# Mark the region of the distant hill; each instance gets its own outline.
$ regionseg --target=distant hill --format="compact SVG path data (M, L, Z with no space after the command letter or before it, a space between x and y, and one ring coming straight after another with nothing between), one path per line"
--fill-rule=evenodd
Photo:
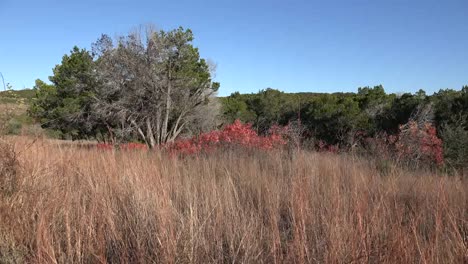
M22 90L16 90L0 91L0 122L6 121L3 119L7 117L6 133L11 135L30 134L37 134L37 130L38 131L42 130L38 126L34 126L33 120L28 116L27 111L28 105L29 103L35 95L35 91L31 89L26 89ZM11 113L13 115L8 117Z
M32 99L35 95L35 91L32 89L25 89L23 90L17 90L1 91L0 94L0 104L16 103L19 99L25 101L23 102L28 102L32 100Z

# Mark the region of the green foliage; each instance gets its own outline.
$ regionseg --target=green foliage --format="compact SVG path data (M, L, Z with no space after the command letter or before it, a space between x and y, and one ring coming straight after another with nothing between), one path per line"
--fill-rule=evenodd
M417 107L424 101L422 98L409 93L406 93L399 96L393 95L390 104L385 108L383 112L378 115L374 119L377 131L385 131L388 133L393 134L398 133L399 125L407 123L412 114L416 111Z
M363 118L367 120L362 124L361 129L367 132L368 134L373 135L384 127L387 126L393 127L394 130L397 130L397 126L392 124L388 125L389 120L392 120L392 106L395 99L395 95L391 94L391 95L386 94L384 89L382 85L380 85L372 88L368 87L358 88L358 94L356 95L356 99L359 103L359 106L362 112Z
M18 93L15 92L10 84L7 84L5 89L8 89L0 94L0 99L4 99L0 103L0 136L7 134L11 134L12 131L16 132L21 129L21 124L18 124L17 120L13 119L20 114L25 103L24 98L20 98Z
M32 125L33 127L33 120L27 115L26 111L22 110L24 111L14 114L8 122L7 124L6 133L12 135L18 135L22 134L24 128L25 129L29 129Z
M198 49L192 45L193 33L182 28L169 31L153 31L148 27L144 34L136 32L116 38L115 47L112 39L105 35L92 45L93 53L74 47L69 54L63 56L61 63L54 68L53 75L49 77L50 85L38 79L34 88L35 96L30 105L28 113L46 129L57 131L62 138L73 139L92 138L118 140L133 140L138 137L151 146L173 140L185 130L198 128L194 124L201 114L207 120L209 115L202 111L212 105L212 96L219 88L219 83L212 81L212 67L206 60L201 58Z
M83 138L94 134L97 128L92 122L89 122L90 112L90 106L94 90L98 84L95 77L94 64L93 58L88 51L74 47L70 55L64 55L61 64L56 66L53 71L54 75L49 77L52 84L48 84L38 79L34 88L35 94L29 109L29 114L39 122L43 128L51 129L60 131L65 137L74 138Z
M10 89L10 90L0 92L0 104L16 104L19 102L25 103L25 104L30 102L35 95L35 94L34 90L30 89L18 90L14 90Z
M256 119L256 113L249 109L247 104L243 97L240 93L237 92L227 97L221 98L222 106L222 113L226 123L232 123L238 119L245 123L252 122Z
M441 133L441 137L443 141L444 151L444 156L448 164L452 167L456 169L462 169L466 170L468 166L468 132L466 120L466 116L460 116L457 118L453 118L450 120L455 122L447 122L442 125Z
M27 104L29 104L31 100L34 95L34 91L30 89L22 90L13 90L9 83L7 86L8 90L6 91L0 92L0 134L18 135L22 133L24 129L32 125L33 121L26 113Z
M282 92L270 88L265 90L261 90L256 96L247 101L247 104L249 107L255 114L255 121L254 121L256 129L261 133L265 133L271 126L275 124L282 123L283 119L283 114L293 111L293 105L291 105L290 96L287 96Z
M179 28L171 31L147 31L145 36L134 33L118 38L115 46L110 38L104 34L93 46L93 53L74 47L70 53L63 56L61 64L55 67L50 78L51 85L38 79L33 90L0 92L0 102L18 104L30 103L28 114L55 136L74 139L94 137L132 140L138 138L152 146L174 140L186 130L203 119L207 120L210 115L203 107L209 104L212 94L219 89L219 83L213 82L209 63L200 57L199 50L193 46L193 32ZM372 87L359 87L357 93L336 93L332 94L310 93L286 93L270 88L251 94L234 93L227 97L220 98L223 123L232 123L236 120L251 124L258 134L265 134L275 124L282 125L295 124L300 138L343 147L356 146L356 135L371 137L381 134L394 135L399 132L400 126L415 118L424 109L425 121L435 125L438 135L443 138L445 155L456 168L467 162L466 144L466 132L468 128L468 85L458 91L449 88L428 96L424 90L399 95L386 93L382 85ZM12 120L11 115L1 124L7 124L8 133L19 133L29 120L19 115Z
M303 137L313 137L318 140L322 140L328 144L338 144L343 147L350 146L354 143L354 135L358 132L363 133L368 136L373 136L379 133L394 134L398 133L400 125L404 124L424 106L432 106L429 118L433 121L440 132L443 124L451 125L461 123L453 118L463 114L463 120L467 122L468 100L468 87L463 87L461 91L449 90L442 90L432 95L427 95L423 90L419 90L415 94L407 93L400 95L386 93L383 87L379 85L374 87L365 87L359 88L357 93L340 93L328 94L304 93L290 94L271 89L263 90L255 94L242 94L236 93L221 99L224 118L226 122L231 122L236 119L246 122L251 122L260 133L264 133L266 127L276 123L282 125L286 125L291 121L300 119L302 125L306 128Z
M385 92L385 91L382 85L380 85L372 88L368 87L359 87L358 90L357 98L359 102L359 105L361 109L371 109L381 105L385 105L389 102L387 102L388 96Z
M318 97L304 106L305 111L303 115L301 115L302 121L307 127L309 131L312 131L314 137L325 141L329 144L345 144L349 142L349 138L353 131L360 129L363 123L365 123L365 117L361 115L358 101L353 98L344 95L326 94L325 95Z

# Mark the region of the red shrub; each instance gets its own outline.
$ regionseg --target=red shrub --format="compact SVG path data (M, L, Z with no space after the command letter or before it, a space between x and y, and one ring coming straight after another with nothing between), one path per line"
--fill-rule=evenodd
M238 146L246 148L251 148L267 150L283 146L287 143L283 133L285 128L275 126L271 128L267 136L260 136L252 129L251 124L243 124L237 119L233 124L226 126L222 131L213 131L201 134L198 136L187 139L178 140L172 143L166 144L163 148L167 149L172 154L193 154L203 152L210 152L222 146Z
M97 149L104 150L111 150L115 147L111 144L107 143L99 143L96 145Z
M387 160L392 159L398 162L402 162L412 166L428 165L430 166L435 165L440 166L444 164L443 149L443 143L441 139L437 137L437 132L435 127L431 123L426 123L419 125L415 121L411 121L406 124L400 126L398 135L387 135L385 132L379 133L373 137L365 137L361 138L357 137L356 142L362 146L368 154L379 160Z
M136 143L125 143L127 144L122 144L119 146L121 150L144 150L148 148L146 144Z
M287 127L273 126L269 131L268 136L260 136L252 129L251 124L243 124L237 119L233 124L226 126L222 131L213 131L201 134L197 136L187 139L181 139L174 142L162 145L160 147L167 150L172 154L181 154L183 155L194 154L202 152L210 152L222 146L238 146L247 148L267 150L283 146L287 143L286 139ZM111 150L117 147L122 150L138 150L147 149L146 144L134 143L128 143L115 146L107 143L100 143L96 145L96 148L104 150Z
M432 124L428 123L419 126L415 121L411 121L406 124L400 126L398 135L388 135L385 133L378 134L372 138L365 138L364 145L369 153L378 159L383 160L393 159L399 162L402 162L413 166L428 165L430 166L434 164L440 166L444 164L443 149L442 140L437 137L436 130Z
M406 125L400 126L400 132L398 136L398 139L395 144L396 149L399 159L415 162L422 162L426 164L434 163L439 166L444 164L442 139L438 138L435 127L431 123L426 123L420 127L415 121L409 121Z

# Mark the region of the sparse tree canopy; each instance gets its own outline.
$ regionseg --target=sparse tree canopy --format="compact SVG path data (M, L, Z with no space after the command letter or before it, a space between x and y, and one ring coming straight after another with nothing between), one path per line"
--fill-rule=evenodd
M144 31L136 31L124 36L119 37L114 41L105 34L93 45L93 52L97 58L97 72L101 84L98 88L95 98L95 109L100 118L113 123L115 132L122 136L128 136L136 133L151 147L161 143L172 141L186 129L193 118L191 115L208 104L212 96L219 89L219 83L212 82L210 68L205 60L201 59L197 48L192 46L193 35L191 31L180 28L168 32L162 31L155 31L148 26Z

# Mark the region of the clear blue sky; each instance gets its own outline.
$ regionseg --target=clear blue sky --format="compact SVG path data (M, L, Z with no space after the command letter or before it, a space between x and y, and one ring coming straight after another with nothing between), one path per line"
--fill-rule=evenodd
M431 93L442 88L460 89L464 84L468 84L468 0L451 1L447 0L413 0L273 1L225 1L221 0L205 1L139 1L83 0L73 1L29 0L0 0L0 71L15 88L32 87L36 78L46 79L52 73L52 69L74 45L87 48L103 33L112 35L125 33L140 24L152 23L163 29L171 29L180 26L191 28L195 35L195 42L203 57L211 59L218 64L216 80L221 82L220 95L227 95L234 91L253 92L270 87L290 92L305 91L322 92L355 91L360 86L383 84L388 92L413 92L421 88Z

